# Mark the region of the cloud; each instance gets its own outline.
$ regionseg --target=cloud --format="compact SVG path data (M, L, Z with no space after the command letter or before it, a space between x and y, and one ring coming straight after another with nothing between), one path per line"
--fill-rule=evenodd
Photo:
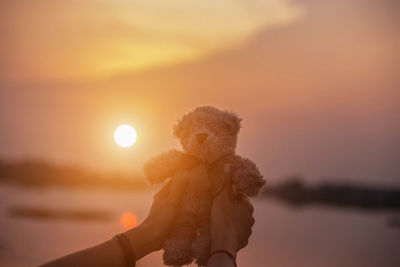
M0 35L2 39L1 66L7 69L1 75L2 80L43 80L89 78L107 76L120 71L139 70L146 68L196 59L216 50L231 46L246 39L263 27L273 26L291 22L299 16L299 9L284 0L272 0L265 4L259 1L254 1L254 5L243 5L242 1L223 0L219 1L206 0L202 1L186 0L161 1L157 0L141 1L75 1L71 0L53 1L20 1L2 2L3 14L0 20Z

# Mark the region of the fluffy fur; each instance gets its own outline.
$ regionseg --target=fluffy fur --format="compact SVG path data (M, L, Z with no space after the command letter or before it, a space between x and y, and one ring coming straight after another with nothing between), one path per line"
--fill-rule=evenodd
M231 181L234 191L238 194L244 194L248 196L256 196L265 184L263 177L254 163L248 159L235 154L238 133L241 127L241 120L236 114L209 106L199 107L182 117L174 128L174 134L181 142L184 152L173 150L164 153L148 161L144 166L144 171L147 179L152 183L160 183L180 172L189 171L189 185L183 196L179 213L170 233L170 238L165 242L163 258L166 265L175 266L180 266L191 263L194 258L199 266L205 266L210 251L210 211L213 195L217 194L227 180Z

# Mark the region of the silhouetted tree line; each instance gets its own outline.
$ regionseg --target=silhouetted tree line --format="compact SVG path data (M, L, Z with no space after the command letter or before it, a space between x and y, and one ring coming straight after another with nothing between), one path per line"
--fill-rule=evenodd
M274 186L267 186L263 194L264 197L276 199L294 207L299 207L307 205L319 205L341 207L351 207L372 210L400 210L400 188L392 189L383 189L364 186L358 186L346 184L333 184L327 183L311 186L306 186L302 181L303 179L299 176L293 177L278 185Z
M135 177L127 175L115 173L113 174L103 174L90 171L74 166L59 166L41 161L26 161L18 163L14 162L10 163L0 162L0 183L17 185L22 186L38 187L51 186L96 188L113 189L142 189L148 187L146 181L140 176Z

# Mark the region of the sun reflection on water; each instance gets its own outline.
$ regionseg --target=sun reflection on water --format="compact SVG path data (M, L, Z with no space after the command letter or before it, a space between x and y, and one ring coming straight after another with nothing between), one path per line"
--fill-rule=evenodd
M128 229L132 228L136 226L138 221L137 218L137 216L133 213L129 211L126 211L125 213L124 211L120 217L120 222L122 226L126 229Z

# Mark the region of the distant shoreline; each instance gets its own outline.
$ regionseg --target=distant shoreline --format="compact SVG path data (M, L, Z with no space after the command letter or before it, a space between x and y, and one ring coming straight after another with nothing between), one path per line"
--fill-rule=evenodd
M327 183L311 186L307 186L303 184L302 180L298 179L290 179L276 186L266 188L262 195L263 197L268 198L275 199L288 205L297 208L310 205L315 205L335 207L346 208L356 208L366 210L387 210L400 211L400 188L392 189L382 189L369 186L353 185L343 183L339 184Z
M59 209L53 209L41 207L31 207L17 206L7 207L7 212L10 217L17 218L26 218L38 220L50 220L73 221L79 221L77 222L86 221L108 221L112 220L113 214L109 211L102 210L98 210L72 209L67 210Z
M36 161L25 161L23 162L14 162L8 163L0 162L0 184L6 184L24 187L52 187L75 188L96 189L119 190L141 190L148 189L149 185L143 177L117 173L100 173L86 170L86 169L74 166L57 166L46 162Z
M352 185L344 183L327 183L310 186L303 183L304 178L296 176L294 177L289 177L283 182L277 185L272 186L268 185L260 197L274 199L292 207L298 208L309 205L319 205L332 207L349 208L355 208L367 210L400 210L400 188L390 189L383 189L371 186L357 185ZM8 163L0 162L0 184L14 185L19 187L44 188L95 189L111 191L129 191L148 190L151 188L145 179L139 176L133 176L122 174L102 174L86 170L82 168L71 166L56 166L45 162L35 161L18 162Z

